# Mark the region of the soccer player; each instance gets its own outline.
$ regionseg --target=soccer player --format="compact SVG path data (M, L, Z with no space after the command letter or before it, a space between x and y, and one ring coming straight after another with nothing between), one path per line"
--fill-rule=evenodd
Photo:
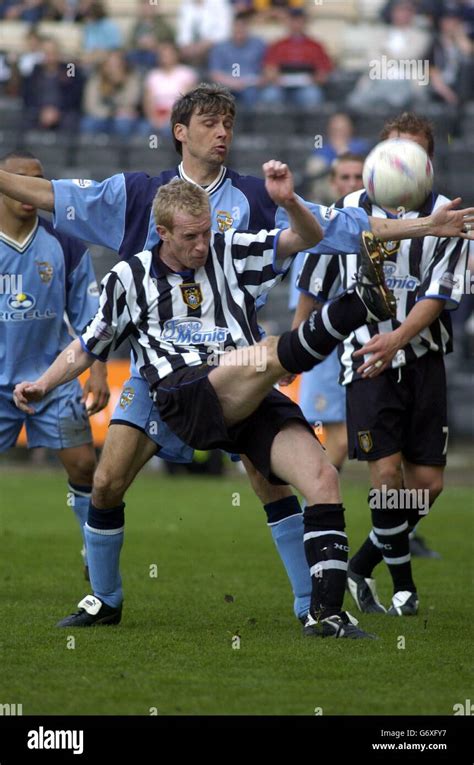
M232 226L242 230L270 229L277 225L286 226L287 217L268 196L262 179L240 175L224 166L232 141L236 104L227 89L213 85L200 85L177 101L172 112L171 125L176 148L182 159L180 166L153 177L140 173L120 173L102 182L60 180L51 182L38 179L22 178L0 171L0 191L54 213L54 224L57 230L117 250L121 258L127 259L137 252L155 246L159 239L151 212L152 203L158 188L175 177L203 186L211 203L212 226L215 231L224 231ZM121 502L128 487L145 463L156 453L169 460L191 460L192 450L177 439L162 421L148 394L148 387L133 367L132 378L127 381L111 421L106 447L103 451L94 478L92 507L104 508L113 507ZM289 487L271 486L244 456L244 462L254 489L263 502L271 532L292 584L295 614L300 618L306 615L309 605L311 583L304 554L302 514L298 500ZM324 252L350 252L358 246L361 232L372 227L374 234L385 239L422 235L426 230L424 225L408 221L369 219L363 209L357 208L334 212L318 205L308 205L325 232ZM446 211L446 220L458 221L461 211Z
M346 414L345 389L338 384L339 370L338 351L336 348L332 354L319 365L302 376L299 392L299 403L305 417L313 425L323 424L325 439L324 444L330 461L340 471L347 456ZM363 187L362 177L364 158L360 155L347 152L338 157L332 162L329 177L334 200L336 200ZM320 289L315 290L314 279L320 280L316 272L313 276L312 293L300 291L295 284L304 262L305 254L301 253L294 262L298 269L292 268L292 282L290 294L289 309L295 311L292 327L296 327L314 310L322 308L322 303L318 303L312 295L315 291L324 293L324 286L321 280ZM338 270L337 259L331 257L331 261L323 277L330 280L331 288ZM333 290L329 290L329 297L334 297Z
M244 233L232 230L224 234L212 234L208 196L200 188L177 179L158 190L152 209L160 236L160 244L119 264L104 278L100 309L87 329L35 383L23 382L15 388L15 401L22 410L32 413L29 401L41 400L52 388L78 376L97 357L105 359L112 348L129 338L137 366L153 395L163 420L178 437L195 448L219 448L244 454L270 482L286 481L301 491L307 503L304 515L305 550L312 577L311 606L305 624L305 635L356 638L368 637L341 608L345 587L348 549L336 469L331 466L299 408L271 386L284 374L306 371L329 355L341 338L367 321L382 321L395 314L394 301L384 282L380 256L371 234L362 234L362 259L355 288L310 317L298 329L254 346L260 338L255 303L287 270L283 258L322 239L322 227L294 194L292 178L287 166L272 160L264 166L268 194L288 212L290 229ZM85 530L94 594L81 600L78 612L60 621L58 627L89 626L120 623L122 607L122 592L119 563L124 527L124 502L102 510L91 506ZM441 236L459 232L463 224L474 220L474 209L452 216L448 207L428 222L428 230ZM199 312L199 321L190 313L190 301Z
M57 386L75 378L97 358L105 360L111 350L129 338L138 369L152 393L163 420L178 437L195 448L217 448L244 454L268 481L290 483L305 495L305 547L313 583L311 610L304 629L309 635L355 638L369 637L348 614L342 612L348 549L337 476L298 407L272 387L283 373L311 368L334 348L338 336L368 320L388 318L394 310L393 298L384 287L377 270L368 257L362 265L356 290L346 295L326 313L312 315L306 325L279 338L269 338L260 346L256 301L283 277L289 265L289 257L323 239L323 230L312 213L297 199L288 167L274 160L264 165L267 190L272 199L287 211L290 228L269 231L212 233L208 195L201 188L178 179L160 188L152 205L160 240L158 245L118 264L103 280L100 309L87 329L35 383L21 382L15 389L15 402L26 412L34 414L28 402L40 400ZM91 509L85 531L94 594L81 601L78 612L58 623L63 627L117 624L122 616L122 589L118 563L124 528L124 502L107 509Z
M2 289L0 295L0 451L4 452L15 445L22 426L26 425L28 448L47 447L55 451L67 473L71 504L82 531L88 512L94 470L96 462L88 416L100 411L107 403L109 395L104 364L98 361L92 365L90 377L82 391L78 381L71 382L46 397L34 417L19 411L13 404L13 389L20 380L45 370L69 343L71 336L64 315L78 335L98 309L98 289L89 253L82 243L57 233L49 222L38 216L36 208L0 194L0 264ZM17 151L5 155L0 161L2 170L27 178L44 178L41 162L29 152ZM92 397L87 409L85 405L90 393Z
M373 528L360 550L351 559L348 574L348 587L360 610L367 612L386 612L377 596L373 570L383 559L389 568L393 583L393 597L388 611L389 615L415 615L418 610L418 597L411 566L409 534L442 491L447 450L448 434L444 355L452 350L452 332L449 311L457 308L461 298L469 244L461 238L427 237L421 239L391 243L387 250L388 257L384 266L387 283L397 298L397 319L358 329L345 340L341 359L343 383L346 387L349 443L349 457L368 462L371 485L369 496ZM405 113L384 125L381 140L398 137L415 141L432 157L434 152L434 140L431 125L426 119L411 113ZM315 274L321 279L326 266L318 256L309 256L300 278L300 287L320 297L311 287ZM389 216L397 211L386 211L371 203L365 190L346 195L336 206L359 205L370 214ZM449 200L433 190L418 211L407 212L404 217L422 222ZM352 285L352 273L357 271L357 255L339 258L340 283L344 290ZM424 499L424 491L429 496L426 502L415 502Z

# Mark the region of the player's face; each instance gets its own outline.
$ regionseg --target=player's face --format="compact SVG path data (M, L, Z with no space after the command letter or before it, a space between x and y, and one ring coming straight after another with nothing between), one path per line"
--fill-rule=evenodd
M338 163L332 181L332 186L335 193L336 199L363 188L362 171L363 173L363 163L356 161L346 161Z
M387 140L397 138L405 140L410 140L416 143L422 147L426 153L428 153L429 147L428 140L424 134L420 133L414 133L400 132L396 130L392 130L389 134Z
M234 118L229 114L198 114L194 113L191 117L189 126L180 125L180 133L177 137L182 141L183 149L183 159L188 154L195 160L201 161L207 165L221 166L226 161L233 137Z
M10 158L4 164L2 169L15 174L33 177L44 177L43 170L41 163L37 159L15 158ZM7 196L2 196L3 215L8 215L17 220L26 221L35 217L37 212L36 208L30 205L14 200Z
M172 232L159 226L158 231L161 237L167 244L168 262L171 260L180 270L191 269L197 269L204 266L208 257L211 234L211 220L210 213L206 212L196 217L183 212L176 212L174 216L174 223Z

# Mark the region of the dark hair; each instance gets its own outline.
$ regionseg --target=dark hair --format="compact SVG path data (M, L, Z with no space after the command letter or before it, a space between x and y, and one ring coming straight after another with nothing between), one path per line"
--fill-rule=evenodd
M188 127L193 113L202 114L228 114L234 118L236 111L235 100L228 88L217 84L200 83L200 84L177 100L174 104L171 115L170 122L175 147L177 152L182 156L182 144L174 136L174 128L176 124L182 124Z
M434 129L432 123L426 118L418 115L413 112L405 112L386 122L380 134L380 140L386 140L391 132L396 131L399 133L407 133L413 135L421 134L427 139L428 145L428 154L431 159L434 154Z
M339 155L332 161L330 169L330 177L333 178L336 170L341 163L346 161L359 162L363 164L365 161L365 157L361 154L350 152L349 151Z
M37 156L26 150L17 149L19 150L14 150L9 152L5 154L0 157L0 165L4 165L10 159L17 159L15 158L24 159L29 159L34 160L39 162L40 161Z

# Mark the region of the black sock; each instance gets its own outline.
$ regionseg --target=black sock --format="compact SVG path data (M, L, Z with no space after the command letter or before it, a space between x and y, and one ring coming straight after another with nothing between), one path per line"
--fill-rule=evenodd
M378 545L383 555L383 558L389 569L392 578L394 593L401 591L407 591L416 592L416 588L412 577L411 558L409 550L408 523L406 519L406 511L391 509L372 509L373 528L371 534L372 541Z
M372 531L359 549L350 561L350 568L355 573L366 578L371 578L373 570L383 559L383 554L373 531ZM368 497L369 507L371 506L373 491L371 488Z
M344 509L342 504L318 504L311 506L307 506L304 511L304 538L305 552L311 575L312 589L310 613L317 620L322 619L341 612L343 603L347 572L348 546L347 537L344 531Z
M297 373L309 370L329 356L337 345L354 330L365 323L367 319L367 310L358 296L355 292L350 292L324 306L321 311L314 311L307 320L296 329L290 332L283 333L278 342L277 352L280 363L288 372Z

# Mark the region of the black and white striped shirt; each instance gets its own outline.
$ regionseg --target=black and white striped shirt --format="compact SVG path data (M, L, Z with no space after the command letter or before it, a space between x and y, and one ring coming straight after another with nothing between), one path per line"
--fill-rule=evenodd
M384 265L386 280L397 300L397 319L361 327L351 334L339 348L341 367L340 383L347 384L358 378L357 369L365 360L352 358L352 354L376 334L394 330L404 321L417 301L428 298L446 300L445 308L438 318L428 327L415 336L406 347L398 351L392 362L392 368L401 367L420 357L430 350L446 354L452 350L452 328L449 310L456 309L462 297L468 254L469 242L459 238L439 238L429 237L385 243L390 254ZM340 292L352 286L360 263L359 254L336 256L317 255L308 253L298 280L298 288L323 302L333 299ZM369 216L388 218L386 211L371 203L364 190L351 193L336 203L337 207L356 206L363 207ZM413 219L429 215L439 207L449 201L445 196L432 193L420 211L406 212L403 219Z
M212 233L207 263L199 269L180 272L172 271L159 257L161 242L151 251L145 251L117 264L103 279L99 310L83 333L81 340L84 349L101 360L106 360L110 352L126 339L130 341L138 369L151 387L171 373L186 366L201 365L230 349L254 344L262 338L257 322L256 300L271 289L287 271L292 259L287 259L280 271L275 263L279 229L249 233L230 229L223 234Z

